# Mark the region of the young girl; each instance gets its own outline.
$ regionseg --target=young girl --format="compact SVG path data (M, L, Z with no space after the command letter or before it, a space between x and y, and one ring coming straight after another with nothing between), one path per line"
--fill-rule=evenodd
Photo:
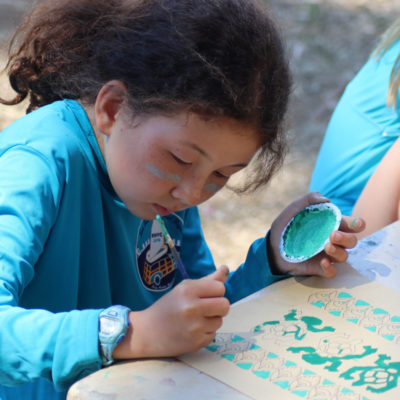
M288 264L279 256L279 240L283 227L296 212L308 204L328 200L314 192L293 203L275 221L268 235L252 244L244 264L228 276L226 267L216 270L203 236L196 206L209 198L227 183L230 176L258 158L251 179L242 190L253 189L267 182L281 161L284 147L282 125L290 87L289 73L279 35L265 9L255 0L49 0L35 11L15 36L8 64L9 79L18 96L5 104L17 104L29 95L28 114L0 133L0 384L0 399L63 399L70 384L116 359L172 356L195 351L211 342L231 303L289 274L316 274L329 277L335 274L333 263L345 261L348 248L356 244L355 233L362 229L362 221L344 218L340 231L333 232L325 252L308 263ZM161 215L191 278L183 280L176 268L155 215Z
M341 210L346 215L353 213L365 219L366 227L362 234L366 235L398 219L398 190L395 186L399 181L379 172L373 180L380 183L380 187L368 183L369 189L365 186L386 154L400 136L400 103L398 98L400 81L400 18L384 34L380 44L371 57L349 84L335 109L327 129L313 173L309 190L317 190L330 198ZM391 167L383 169L390 173ZM389 152L399 154L395 149ZM358 198L360 203L355 207ZM370 199L365 203L363 199ZM365 187L365 193L361 194Z

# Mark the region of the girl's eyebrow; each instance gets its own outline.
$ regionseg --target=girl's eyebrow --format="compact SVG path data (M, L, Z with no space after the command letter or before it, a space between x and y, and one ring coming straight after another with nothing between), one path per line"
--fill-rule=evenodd
M210 160L212 160L211 156L207 153L201 148L195 144L190 142L185 142L185 144L189 146L191 148L198 152L205 157Z
M212 160L212 157L201 148L195 144L190 142L185 142L186 145L198 152L205 157L210 160ZM247 163L237 163L239 164L234 164L227 167L237 167L244 168L249 164Z

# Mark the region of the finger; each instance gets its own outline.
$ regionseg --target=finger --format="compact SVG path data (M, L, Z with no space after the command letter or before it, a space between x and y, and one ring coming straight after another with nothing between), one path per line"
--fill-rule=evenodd
M330 200L326 197L321 194L321 193L315 191L308 193L308 194L306 198L308 202L308 205L316 204L320 203L329 202Z
M221 282L225 282L226 281L228 276L229 276L229 270L227 266L223 265L224 266L219 267L215 272L209 275L202 279L211 279L216 280Z
M321 276L327 278L333 278L335 277L337 272L335 267L334 265L328 257L323 257L320 262L321 272Z
M218 329L220 329L223 323L223 318L221 317L209 317L211 318L206 318L206 322L204 327L207 334L215 334Z
M218 298L208 298L202 299L200 306L200 311L204 317L212 318L213 317L223 317L227 315L229 311L230 307L229 300L224 297Z
M344 232L352 232L357 233L362 232L365 228L366 224L364 220L362 218L354 217L343 216L341 222L340 227L339 229Z
M215 340L216 333L214 330L213 332L209 332L204 335L203 347L209 345L209 344L214 342Z
M334 262L341 263L346 261L348 257L348 253L347 252L343 247L337 246L331 243L328 243L325 247L325 252Z
M226 290L224 282L216 279L212 279L210 274L209 276L203 278L192 282L194 284L188 289L196 296L200 298L207 298L220 297L224 296ZM216 273L212 274L213 275Z
M331 244L342 247L343 248L349 248L347 249L354 248L357 244L357 239L356 235L352 233L348 233L341 231L335 231L330 234L329 238Z

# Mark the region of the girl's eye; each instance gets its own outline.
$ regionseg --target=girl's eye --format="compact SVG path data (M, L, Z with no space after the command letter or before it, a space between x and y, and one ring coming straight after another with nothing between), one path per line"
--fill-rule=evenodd
M216 177L226 179L226 180L229 179L229 176L222 174L221 172L215 171L214 174Z
M178 157L172 153L171 154L172 156L175 160L176 161L180 164L185 165L192 165L192 163L191 162L187 162Z

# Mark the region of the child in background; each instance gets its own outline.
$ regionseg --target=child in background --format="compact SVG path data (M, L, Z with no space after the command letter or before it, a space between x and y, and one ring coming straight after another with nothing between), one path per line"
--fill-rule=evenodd
M388 141L391 146L386 153L365 186L353 209L353 214L362 215L367 223L365 231L360 233L358 237L363 237L376 231L400 219L400 164L399 160L400 150L400 103L399 95L400 79L400 20L399 18L386 33L376 53L379 58L383 60L388 54L392 53L391 59L393 67L391 72L387 100L387 114L391 117L389 121L393 128L384 133L390 138Z
M331 118L314 169L309 190L317 190L330 198L341 210L345 215L354 214L363 218L366 222L366 228L360 236L365 236L398 219L399 217L398 179L390 175L392 166L386 167L374 176L374 172L389 149L391 154L399 154L392 147L400 135L400 104L399 100L400 70L400 18L384 34L380 44L370 59L348 85ZM371 179L380 185L366 183Z
M306 205L328 200L317 193L311 193L291 204L274 222L268 235L253 243L243 264L229 275L226 267L216 269L201 230L197 205L207 200L228 182L230 176L257 159L249 179L242 191L255 189L268 181L282 160L285 143L282 126L290 89L290 77L280 36L263 5L255 0L46 0L16 33L7 68L11 84L18 96L2 104L17 104L29 95L28 113L0 133L0 399L65 399L67 389L73 382L119 359L173 356L196 351L211 342L229 309L230 304L290 274L315 274L328 277L336 275L333 263L346 261L347 249L356 245L356 232L363 230L363 220L343 218L341 231L333 232L324 253L305 263L288 264L279 256L279 240L283 228L292 216ZM161 215L191 278L182 280L155 217Z

